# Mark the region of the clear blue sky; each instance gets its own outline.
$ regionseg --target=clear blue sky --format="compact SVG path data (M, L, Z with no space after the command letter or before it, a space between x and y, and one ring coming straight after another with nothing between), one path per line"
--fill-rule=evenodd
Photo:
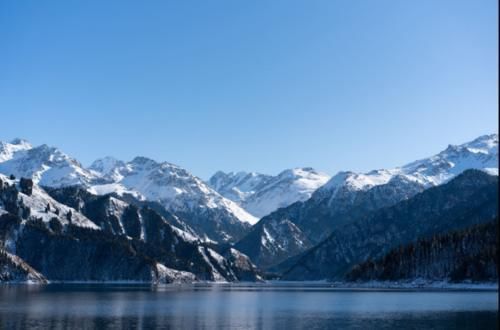
M440 1L329 0L319 1L237 1L0 1L0 112L2 120L0 141L22 136L36 144L55 145L86 164L99 157L110 155L126 160L141 155L177 163L205 179L217 170L253 170L273 174L290 167L311 166L331 174L339 170L368 170L399 165L438 152L449 144L465 142L479 135L498 131L498 9L496 0Z

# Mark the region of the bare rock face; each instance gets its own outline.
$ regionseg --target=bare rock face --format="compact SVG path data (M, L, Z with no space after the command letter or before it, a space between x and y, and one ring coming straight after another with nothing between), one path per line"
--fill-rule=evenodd
M19 183L21 192L29 196L31 196L31 195L33 191L33 179L21 178Z

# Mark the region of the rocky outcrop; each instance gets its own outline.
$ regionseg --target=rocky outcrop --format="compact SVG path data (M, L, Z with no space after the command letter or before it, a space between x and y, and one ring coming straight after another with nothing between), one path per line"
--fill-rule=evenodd
M47 279L41 274L34 269L22 259L5 251L2 249L0 249L0 282L18 282L41 283L47 283Z

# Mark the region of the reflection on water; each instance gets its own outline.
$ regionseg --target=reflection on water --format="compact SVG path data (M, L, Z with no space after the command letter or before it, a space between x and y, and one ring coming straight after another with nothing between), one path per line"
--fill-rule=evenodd
M339 328L358 329L496 329L498 311L497 292L436 291L432 292L339 290L323 286L209 285L151 287L147 286L99 285L54 285L42 286L6 285L0 287L0 329L41 328L61 329L70 328L132 328L197 329L335 329Z

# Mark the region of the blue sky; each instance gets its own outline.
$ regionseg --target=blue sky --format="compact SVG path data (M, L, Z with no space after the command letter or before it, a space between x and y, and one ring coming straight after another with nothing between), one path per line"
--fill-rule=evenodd
M463 143L482 134L498 132L498 9L496 0L344 1L278 1L0 1L0 113L3 119L0 140L24 137L33 143L54 145L86 164L99 157L110 155L126 160L142 155L179 164L205 179L217 170L251 170L273 174L290 167L311 166L331 174L341 170L363 171L400 165L438 152L449 144Z

